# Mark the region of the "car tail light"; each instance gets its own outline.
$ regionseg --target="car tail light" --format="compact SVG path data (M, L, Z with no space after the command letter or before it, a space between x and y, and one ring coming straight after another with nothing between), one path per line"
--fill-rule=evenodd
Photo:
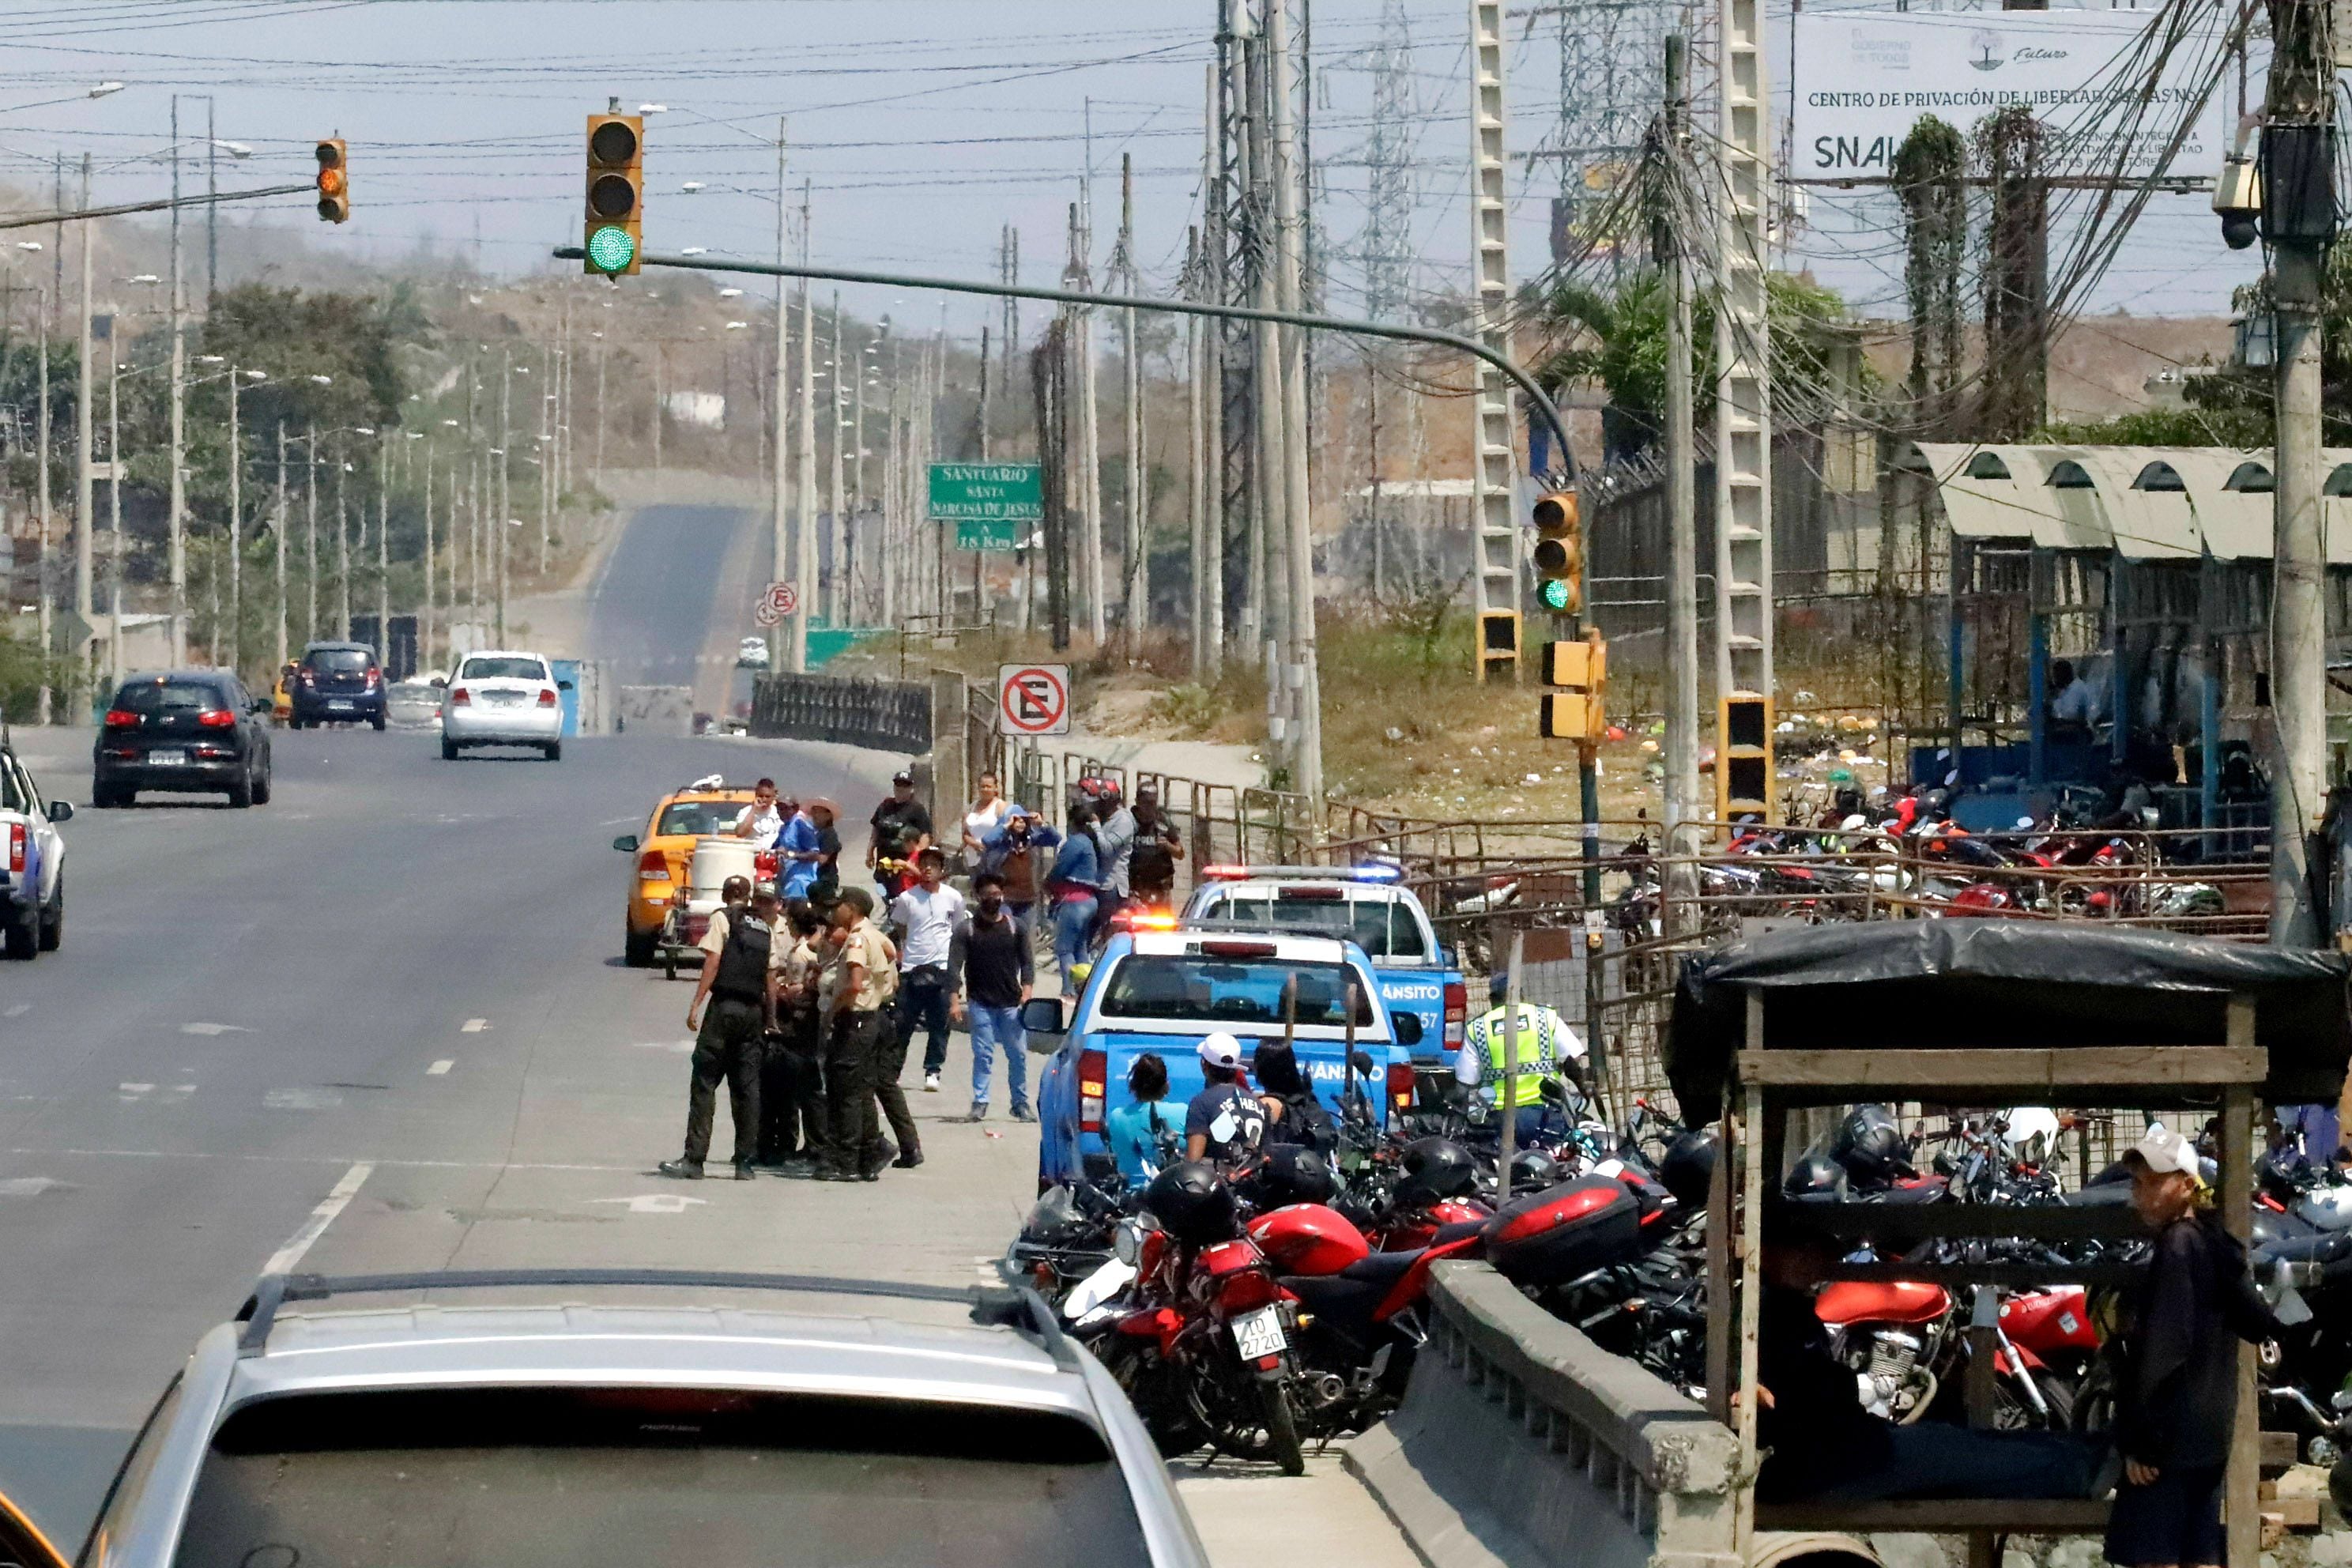
M1466 1026L1467 994L1466 982L1448 981L1444 987L1444 1041L1448 1047L1458 1048L1465 1041Z
M200 726L212 729L221 729L233 728L236 721L235 713L226 709L205 710L198 715L198 722Z
M9 868L12 873L22 874L26 868L27 850L27 830L22 823L11 823L9 826Z
M467 689L462 687L451 688L450 694L452 706L469 706L472 700Z
M1099 1049L1082 1050L1078 1058L1078 1085L1080 1103L1080 1129L1082 1132L1100 1133L1103 1128L1108 1070L1106 1053Z
M379 684L380 679L380 671L373 667L364 671L364 682L367 687L373 688Z
M1416 1090L1416 1076L1414 1068L1408 1063L1391 1063L1386 1070L1386 1086L1392 1111L1401 1114L1410 1110Z
M537 699L537 706L542 709L551 709L558 706L558 698L555 690L551 689L542 689Z
M671 874L665 853L657 848L645 850L639 857L637 868L641 881L670 881Z
M113 708L106 714L104 722L107 728L125 728L138 726L142 721L142 716L134 712Z
M305 668L300 673L299 678L301 685L310 687L315 684L315 672Z

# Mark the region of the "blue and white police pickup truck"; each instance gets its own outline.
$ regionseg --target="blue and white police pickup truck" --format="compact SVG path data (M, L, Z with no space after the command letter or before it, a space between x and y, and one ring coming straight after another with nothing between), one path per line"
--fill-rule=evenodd
M1424 1068L1449 1067L1463 1042L1467 1021L1467 989L1455 955L1443 948L1418 898L1398 884L1396 866L1315 867L1206 866L1182 913L1184 922L1246 929L1325 933L1351 940L1369 956L1383 1002L1391 1012L1409 1014L1420 1020L1420 1038L1412 1048L1412 1060Z
M1033 1049L1053 1048L1035 1098L1041 1127L1039 1188L1113 1168L1103 1130L1109 1113L1129 1102L1128 1075L1136 1058L1150 1051L1166 1064L1170 1087L1165 1103L1176 1120L1203 1084L1197 1047L1202 1038L1220 1030L1236 1037L1246 1065L1261 1043L1291 1035L1297 1065L1335 1114L1349 1092L1361 1093L1376 1125L1412 1100L1415 1077L1410 1053L1420 1026L1410 1015L1393 1014L1380 999L1375 973L1362 949L1351 942L1313 934L1286 935L1184 930L1115 935L1096 961L1072 1012L1065 1000L1039 997L1023 1010ZM1373 1071L1349 1083L1348 1044L1351 1033L1356 1051L1371 1058ZM1346 1007L1351 986L1357 1000L1352 1029Z
M9 960L31 960L40 952L56 951L61 944L65 919L64 842L55 826L71 818L72 807L68 802L45 800L0 728L0 941Z

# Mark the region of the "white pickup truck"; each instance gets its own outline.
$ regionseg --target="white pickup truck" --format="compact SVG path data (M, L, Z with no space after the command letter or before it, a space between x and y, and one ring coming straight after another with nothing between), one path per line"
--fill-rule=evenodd
M39 952L56 951L61 944L65 921L64 841L56 826L70 818L74 808L65 801L46 801L9 743L5 730L0 730L0 941L9 960L30 961Z

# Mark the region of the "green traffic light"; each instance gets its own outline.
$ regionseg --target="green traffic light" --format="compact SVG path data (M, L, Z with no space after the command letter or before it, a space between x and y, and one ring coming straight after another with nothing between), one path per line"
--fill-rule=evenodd
M1570 585L1567 579L1547 579L1539 585L1539 598L1547 608L1556 612L1566 612L1570 607Z
M616 226L606 226L594 230L589 237L585 249L588 262L603 273L614 274L624 271L632 263L636 252L636 243L625 228Z

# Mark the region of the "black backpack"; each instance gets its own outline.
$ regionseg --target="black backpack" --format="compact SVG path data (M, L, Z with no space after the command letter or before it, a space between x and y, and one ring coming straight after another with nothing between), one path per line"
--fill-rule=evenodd
M713 991L723 999L757 1004L764 999L773 932L771 927L752 917L748 909L729 910L729 932L721 949Z

